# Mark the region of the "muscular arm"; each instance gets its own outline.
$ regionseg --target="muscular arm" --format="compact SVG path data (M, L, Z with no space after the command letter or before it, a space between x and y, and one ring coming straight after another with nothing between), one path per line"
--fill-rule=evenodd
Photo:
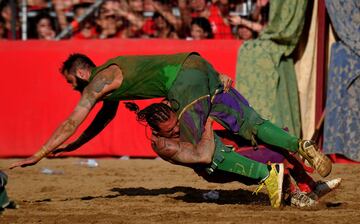
M36 164L39 161L44 157L55 150L58 146L62 144L73 135L76 130L85 119L88 115L98 100L115 89L121 84L122 80L121 70L115 65L109 67L98 74L89 84L84 90L81 98L74 110L68 118L59 126L40 150L32 156L24 160L15 163L10 166L10 168L14 168L19 166L23 167Z
M198 163L209 164L212 160L213 155L215 149L214 136L212 128L212 120L208 119L200 142L196 145L186 142L181 142L175 139L171 139L162 137L152 136L152 146L154 150L160 157L173 163L180 164L191 164Z

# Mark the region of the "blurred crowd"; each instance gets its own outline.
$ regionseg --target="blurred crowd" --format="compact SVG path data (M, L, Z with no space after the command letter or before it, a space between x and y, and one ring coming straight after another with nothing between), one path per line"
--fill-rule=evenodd
M105 0L97 7L92 7L96 0L0 0L0 39L43 39L47 40L64 39L96 39L119 38L155 38L196 40L207 39L240 39L245 40L256 38L268 21L269 0Z

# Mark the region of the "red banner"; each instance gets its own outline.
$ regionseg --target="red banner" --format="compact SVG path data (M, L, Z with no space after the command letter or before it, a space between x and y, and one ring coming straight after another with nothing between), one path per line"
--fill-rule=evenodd
M113 40L45 41L0 41L0 56L1 80L2 86L0 90L2 105L0 120L0 157L22 157L31 155L39 149L59 124L71 113L80 95L69 86L59 72L59 68L70 53L79 52L88 55L96 64L100 65L108 59L120 55L134 55L163 54L194 51L198 52L211 63L220 72L234 78L235 74L237 52L242 42L234 40L175 41L171 40L123 40L113 39ZM69 155L80 156L120 156L152 157L156 154L151 150L150 142L147 138L150 134L150 129L135 121L135 114L128 111L121 103L116 118L106 128L106 129L86 145ZM76 137L85 129L99 109L99 104L76 133ZM137 101L141 108L156 100Z

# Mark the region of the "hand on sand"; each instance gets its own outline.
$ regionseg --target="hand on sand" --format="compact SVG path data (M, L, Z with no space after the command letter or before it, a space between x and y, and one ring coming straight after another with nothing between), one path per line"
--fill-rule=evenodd
M40 158L34 157L36 156L32 156L30 157L29 157L25 159L21 160L10 165L9 169L12 169L18 167L23 167L35 165L39 160L40 162Z

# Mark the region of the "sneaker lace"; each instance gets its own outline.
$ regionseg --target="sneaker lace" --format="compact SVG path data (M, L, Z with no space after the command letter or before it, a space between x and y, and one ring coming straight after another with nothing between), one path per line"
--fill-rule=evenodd
M255 195L253 194L257 195L260 190L265 186L265 182L261 182L260 184L252 194Z

